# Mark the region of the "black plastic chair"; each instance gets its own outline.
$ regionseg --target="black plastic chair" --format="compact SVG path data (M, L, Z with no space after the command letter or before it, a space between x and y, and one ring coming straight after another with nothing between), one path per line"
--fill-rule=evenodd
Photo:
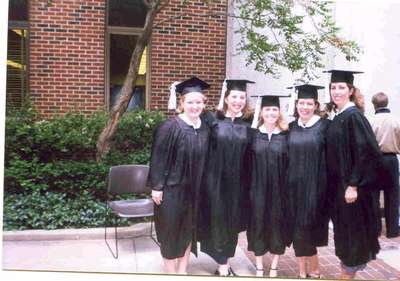
M145 165L120 165L111 167L109 173L107 180L107 184L108 198L111 195L134 194L142 194L151 193L151 189L146 185L149 170L149 166ZM107 240L107 221L109 210L119 218L128 218L151 217L150 236L158 246L158 243L153 236L153 219L154 209L153 200L150 198L145 198L143 199L115 200L111 201L107 200L105 214L106 217L105 232L104 238L107 245L114 258L118 259L118 235L117 224L114 224L115 240L115 253L111 248Z

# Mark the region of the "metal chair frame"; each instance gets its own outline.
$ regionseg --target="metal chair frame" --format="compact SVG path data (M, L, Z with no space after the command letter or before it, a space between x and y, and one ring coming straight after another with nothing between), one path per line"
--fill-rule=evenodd
M117 260L119 255L118 248L118 239L119 241L118 232L118 221L114 223L114 224L115 252L107 241L107 228L108 223L109 211L111 210L114 215L117 216L118 220L122 218L148 217L151 217L150 226L150 231L149 235L141 235L128 238L134 238L145 237L150 236L153 241L159 246L159 244L156 239L153 235L153 225L154 221L153 217L154 215L153 210L151 213L141 214L120 214L113 210L109 205L114 201L110 201L107 199L105 211L105 226L104 239L106 244L112 255ZM132 194L136 193L138 194L144 192L128 191L131 189L135 189L134 187L130 187L125 190L125 188L123 188L114 192L111 191L110 175L113 171L113 169L141 169L143 174L138 176L142 177L139 181L142 186L138 187L138 191L144 191L146 192L151 191L143 182L147 177L149 167L146 165L120 165L118 166L114 166L110 168L110 172L107 178L107 196L111 193L117 194L132 193ZM149 200L147 199L135 199L133 200L121 200L128 202L140 202L140 200Z

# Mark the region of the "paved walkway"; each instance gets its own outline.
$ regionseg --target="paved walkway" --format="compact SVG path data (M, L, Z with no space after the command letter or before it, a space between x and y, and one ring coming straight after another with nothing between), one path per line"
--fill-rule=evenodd
M140 236L149 231L149 224L139 224L134 226L121 229L121 239L119 245L119 259L114 259L110 253L103 239L104 229L72 230L3 232L3 247L2 266L3 270L23 270L108 273L121 273L162 274L162 262L158 247L149 237L127 238L134 236ZM392 239L381 237L381 245L382 249L378 259L370 263L366 269L357 275L358 279L381 280L400 280L400 238ZM254 276L254 255L246 250L247 245L245 233L241 233L235 257L231 261L233 269L241 276ZM338 261L334 254L334 250L331 236L328 247L320 248L320 265L323 278L336 279L339 272ZM189 275L206 276L211 276L216 268L215 263L207 255L200 253L198 258L192 257L188 271ZM297 263L291 247L281 259L279 267L279 276L284 277L295 278L297 274ZM268 254L265 258L265 267L268 268L270 262ZM113 229L109 229L111 234Z

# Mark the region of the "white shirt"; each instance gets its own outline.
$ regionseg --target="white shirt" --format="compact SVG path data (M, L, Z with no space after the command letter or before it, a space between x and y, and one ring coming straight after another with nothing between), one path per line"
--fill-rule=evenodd
M259 127L259 130L260 132L268 135L268 140L271 140L272 136L272 134L278 134L282 131L277 127L276 126L272 132L267 132L267 129L263 125Z
M377 113L369 120L376 137L377 141L382 152L387 153L391 153L400 154L400 120L393 115L389 112L385 113Z
M189 119L188 118L184 113L182 113L177 116L184 121L184 122L190 126L191 126L195 129L199 129L201 126L201 119L199 118L197 123L195 124Z
M350 101L349 102L345 104L345 105L341 110L336 113L336 115L338 115L345 111L346 109L352 106L355 106L355 103Z
M310 119L306 124L303 124L300 118L299 117L297 122L299 126L303 128L307 128L312 126L319 121L321 117L317 115L313 115Z
M243 114L244 113L240 112L235 116L231 116L229 113L230 112L226 112L225 117L232 118L237 118L243 116Z

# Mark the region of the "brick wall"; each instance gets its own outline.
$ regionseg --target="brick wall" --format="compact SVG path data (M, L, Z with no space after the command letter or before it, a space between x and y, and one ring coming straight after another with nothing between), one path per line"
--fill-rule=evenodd
M157 21L163 20L167 18L184 12L186 16L168 21L158 28L154 30L152 38L151 55L151 87L150 108L167 111L167 106L169 94L169 86L174 81L181 81L193 75L195 75L211 84L211 89L207 93L209 106L216 106L218 100L222 82L225 77L226 26L226 17L222 15L216 16L204 16L208 13L226 13L227 7L227 0L221 0L207 1L211 4L209 8L200 0L188 1L189 6L185 8L179 4L183 1L176 0L172 0L172 5L166 9L158 16Z
M104 38L105 32L105 0L87 0L83 1L69 0L52 1L51 5L47 6L48 0L29 1L30 25L30 74L29 78L30 92L34 105L44 117L74 109L88 113L104 107L104 84L105 76L104 63L105 42Z

